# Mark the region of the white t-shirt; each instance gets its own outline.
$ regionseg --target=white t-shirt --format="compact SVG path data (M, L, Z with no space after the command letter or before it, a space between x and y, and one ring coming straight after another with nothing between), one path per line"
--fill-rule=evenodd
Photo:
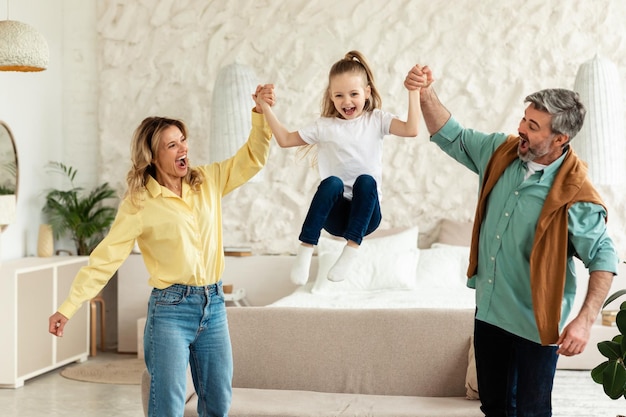
M352 200L352 189L354 182L359 175L367 174L372 176L377 182L378 194L381 199L383 140L384 136L389 134L391 121L398 116L378 109L366 112L358 118L347 120L335 117L322 117L318 119L311 125L301 129L297 132L306 143L318 145L318 167L321 180L331 176L338 176L344 183L344 196Z

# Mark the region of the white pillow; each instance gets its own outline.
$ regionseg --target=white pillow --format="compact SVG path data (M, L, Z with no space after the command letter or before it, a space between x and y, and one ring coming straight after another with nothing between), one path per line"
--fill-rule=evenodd
M395 234L377 238L365 238L358 250L358 258L352 278L339 282L332 282L327 279L328 272L340 255L345 245L345 240L340 240L320 237L317 248L318 258L318 272L316 280L310 292L318 294L334 294L342 292L362 292L395 289L416 289L415 274L420 252L417 248L418 228L413 227Z
M429 249L421 249L416 272L416 282L418 287L439 288L449 288L453 287L466 286L467 280L466 274L469 263L469 247L434 243Z

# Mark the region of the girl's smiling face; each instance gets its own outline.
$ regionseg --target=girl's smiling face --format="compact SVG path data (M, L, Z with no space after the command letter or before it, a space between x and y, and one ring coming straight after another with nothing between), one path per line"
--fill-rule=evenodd
M362 115L366 100L370 97L371 89L366 80L362 75L352 72L347 72L333 76L330 80L329 89L330 96L335 108L343 119L354 119Z
M182 178L187 174L188 169L187 154L188 148L187 143L187 139L177 126L171 125L162 132L158 145L158 150L154 162L156 168L157 180L162 184L167 184L177 179Z

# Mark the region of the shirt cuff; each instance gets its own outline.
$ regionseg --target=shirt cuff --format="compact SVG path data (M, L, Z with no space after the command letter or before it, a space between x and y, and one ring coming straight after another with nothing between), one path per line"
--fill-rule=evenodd
M441 142L443 141L452 142L460 135L463 130L463 126L451 116L441 129L432 136L431 139L434 142Z
M270 139L272 135L272 131L263 114L255 112L254 110L251 111L252 115L252 126L258 128L262 129L264 132L264 136Z
M78 309L79 308L68 301L64 301L58 309L57 311L67 318L67 319L71 319Z

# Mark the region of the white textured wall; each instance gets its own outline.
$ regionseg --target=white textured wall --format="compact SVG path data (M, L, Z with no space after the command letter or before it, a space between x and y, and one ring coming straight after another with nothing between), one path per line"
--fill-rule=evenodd
M482 130L515 133L524 109L523 99L527 94L548 87L572 88L578 66L598 52L617 63L623 83L626 70L625 2L620 0L570 0L566 3L541 0L387 0L249 1L163 0L109 0L97 2L99 86L99 151L101 177L122 190L129 163L129 145L133 130L144 117L154 114L184 119L190 128L191 160L195 165L209 161L208 148L212 93L219 68L236 61L253 67L262 82L275 82L278 102L274 109L285 125L294 130L312 121L319 113L319 106L329 67L351 49L359 49L370 60L385 109L405 118L407 95L402 84L405 74L414 63L429 64L435 72L438 95L456 117L467 126ZM472 219L476 198L477 178L430 144L424 127L417 139L389 138L385 145L383 228L417 224L423 232L431 229L439 218ZM294 251L301 222L319 178L314 170L292 150L280 149L274 142L262 182L246 185L224 199L225 244L230 245L252 245L256 252L284 253ZM624 201L625 186L599 187L610 209L610 229L621 251L626 249Z

